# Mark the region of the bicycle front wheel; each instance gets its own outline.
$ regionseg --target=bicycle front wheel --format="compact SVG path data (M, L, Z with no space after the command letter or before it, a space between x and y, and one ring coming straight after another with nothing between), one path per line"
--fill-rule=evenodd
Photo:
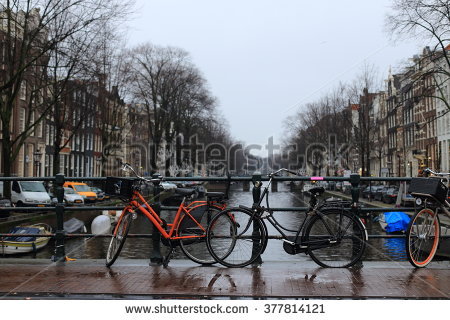
M106 257L106 266L109 267L114 263L119 255L127 237L132 220L132 211L131 213L127 207L123 211L121 216L114 230L114 232L109 245Z
M211 255L207 247L206 240L206 230L210 222L215 215L222 210L212 206L209 206L203 214L200 221L195 221L188 215L184 215L180 222L180 227L178 231L178 236L185 237L180 239L180 247L184 254L191 260L197 263L205 265L210 265L216 262L216 261Z
M222 265L229 267L243 267L252 264L260 255L264 249L267 238L266 229L262 221L252 217L252 212L239 208L231 208L223 211L213 218L207 230L207 246L213 258Z
M305 240L308 247L308 253L312 260L322 267L339 268L350 267L360 260L364 252L366 244L366 230L360 219L350 212L339 210L328 210L315 215L311 220L305 230Z
M419 268L427 266L432 260L438 248L440 231L440 225L437 213L430 209L426 208L417 213L410 222L406 234L406 251L409 262L415 267Z

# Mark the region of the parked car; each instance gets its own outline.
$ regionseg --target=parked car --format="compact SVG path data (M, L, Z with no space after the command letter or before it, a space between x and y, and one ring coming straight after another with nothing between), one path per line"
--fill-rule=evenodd
M398 194L398 189L396 188L390 188L383 194L382 199L382 201L385 203L391 204L395 202L397 198Z
M91 190L96 193L97 197L98 202L99 201L101 201L105 200L105 192L99 188L97 187L91 187Z
M92 191L90 187L86 184L81 182L65 182L63 187L67 187L71 188L77 193L83 197L85 203L88 202L94 202L97 200L97 196L95 192Z
M51 200L49 195L43 183L39 181L13 181L11 187L11 203L19 207L42 207L51 206ZM0 182L0 186L1 194L3 194L3 182Z
M392 187L388 186L382 186L382 187L377 189L374 194L374 200L381 201L382 201L382 196Z
M77 193L71 188L65 187L64 190L64 201L66 204L67 205L80 205L84 204L84 200L82 196Z
M374 185L365 188L362 194L363 198L374 199L375 199L375 195L377 191L382 189L385 186L379 185L372 186Z

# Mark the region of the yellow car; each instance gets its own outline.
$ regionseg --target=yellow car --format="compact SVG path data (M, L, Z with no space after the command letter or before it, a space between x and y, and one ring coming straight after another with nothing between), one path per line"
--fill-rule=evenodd
M91 190L91 189L87 184L80 182L64 182L64 187L72 188L74 191L83 197L85 203L88 202L95 202L97 199L97 194Z

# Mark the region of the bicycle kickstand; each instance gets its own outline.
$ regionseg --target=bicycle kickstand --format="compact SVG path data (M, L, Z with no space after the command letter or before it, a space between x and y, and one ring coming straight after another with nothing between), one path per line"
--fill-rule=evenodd
M163 261L162 263L164 268L166 268L167 267L169 263L174 250L173 246L171 244L169 250L169 251L165 257L163 257Z

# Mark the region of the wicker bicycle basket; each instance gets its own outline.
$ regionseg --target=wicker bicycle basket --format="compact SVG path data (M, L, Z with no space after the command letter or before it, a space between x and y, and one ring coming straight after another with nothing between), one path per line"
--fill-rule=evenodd
M137 180L132 178L116 177L107 177L106 179L106 183L105 192L111 196L115 196L122 197L131 198L133 193L133 186L136 181Z
M448 189L442 182L439 178L435 178L431 177L432 178L412 178L411 183L409 188L409 192L414 196L419 197L431 197L436 199L441 202L445 201L447 197Z

